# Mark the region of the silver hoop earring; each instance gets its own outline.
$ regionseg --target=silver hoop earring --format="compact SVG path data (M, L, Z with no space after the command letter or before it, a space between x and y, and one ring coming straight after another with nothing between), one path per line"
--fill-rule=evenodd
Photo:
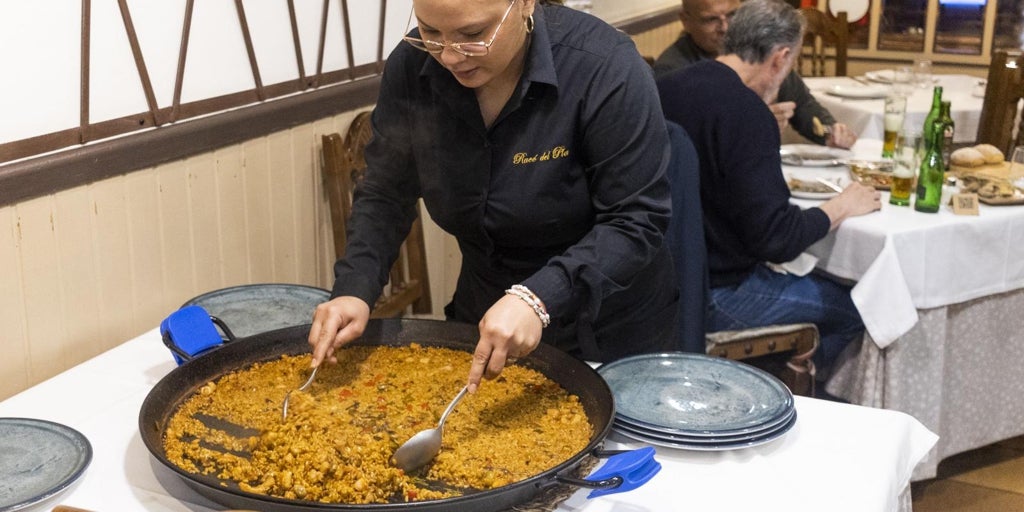
M529 34L533 32L535 26L535 22L531 13L525 22L526 28L527 33Z

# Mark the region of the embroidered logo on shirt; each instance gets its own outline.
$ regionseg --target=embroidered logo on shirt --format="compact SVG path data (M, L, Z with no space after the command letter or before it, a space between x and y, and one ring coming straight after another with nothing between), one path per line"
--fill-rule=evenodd
M514 154L513 159L513 165L519 165L528 164L562 158L568 157L570 153L566 147L561 145L553 148L542 153L530 155L524 152Z

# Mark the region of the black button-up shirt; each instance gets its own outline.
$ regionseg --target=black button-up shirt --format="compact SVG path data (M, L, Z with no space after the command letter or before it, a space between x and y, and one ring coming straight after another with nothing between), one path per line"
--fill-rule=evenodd
M652 342L641 338L671 324L676 294L669 257L660 246L670 215L670 197L665 171L669 155L664 121L650 67L640 57L630 39L594 17L560 6L538 4L524 71L515 91L490 128L485 126L473 90L464 87L431 56L402 42L389 56L372 122L373 138L366 150L368 172L356 195L345 258L337 263L334 295L356 295L372 304L381 292L391 262L414 217L416 200L421 196L432 220L458 240L463 264L453 300L445 310L449 317L476 323L511 284L523 283L543 300L553 320L543 339L566 347L575 346L579 334L629 347Z

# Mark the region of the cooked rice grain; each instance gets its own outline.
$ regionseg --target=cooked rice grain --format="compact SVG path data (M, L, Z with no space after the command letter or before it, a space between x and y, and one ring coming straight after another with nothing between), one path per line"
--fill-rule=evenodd
M465 382L472 356L468 352L413 344L407 347L348 347L336 353L339 363L322 369L307 392L292 392L287 421L281 421L281 406L286 393L304 383L309 371L310 356L283 356L277 360L255 364L206 384L180 406L168 424L163 448L169 460L187 472L209 475L236 483L241 490L291 499L356 504L437 499L459 495L458 488L490 489L514 483L543 472L579 453L589 442L594 432L578 399L539 372L520 366L508 366L497 380L484 382L476 394L465 397L446 422L442 452L421 474L409 475L391 465L390 456L399 445L421 430L435 427L441 413ZM221 424L220 420L252 430L251 438ZM444 482L448 488L427 487L424 479Z

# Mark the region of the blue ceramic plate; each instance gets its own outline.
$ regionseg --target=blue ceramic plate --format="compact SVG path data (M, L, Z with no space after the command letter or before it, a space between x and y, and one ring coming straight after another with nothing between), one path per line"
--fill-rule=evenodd
M237 337L246 337L273 330L311 323L313 311L317 305L328 300L330 293L326 290L308 286L288 284L253 284L233 287L212 291L189 300L183 306L197 305L202 307L211 315L222 319Z
M597 370L607 382L614 396L617 416L635 425L665 433L704 436L739 434L763 430L765 425L786 415L794 407L792 394L781 381L760 369L722 358L690 353L673 352L629 357L601 366Z
M619 425L614 425L613 430L622 436L652 445L678 449L702 451L720 451L742 449L762 445L780 438L795 425L797 419L795 411L790 419L776 428L759 435L740 440L703 442L683 441L675 441L658 438L652 438L623 428Z
M92 455L91 444L81 433L67 426L43 420L24 418L0 418L0 512L9 512L23 509L45 500L66 489L82 475L91 461Z
M771 420L757 427L713 435L702 433L698 435L664 432L642 426L619 417L615 419L614 426L649 438L660 439L673 442L696 443L716 443L738 441L742 441L767 434L780 428L791 420L796 413L795 408L790 408L776 419Z

